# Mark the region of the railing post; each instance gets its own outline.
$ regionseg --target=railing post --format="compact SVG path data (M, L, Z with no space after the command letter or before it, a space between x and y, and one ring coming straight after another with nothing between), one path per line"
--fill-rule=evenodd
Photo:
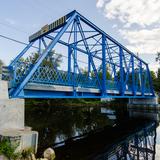
M103 35L102 36L102 95L105 95L106 93L106 81L107 83L106 78L106 42L105 41L106 37Z
M120 94L123 95L124 95L124 85L123 87L124 81L124 76L123 63L123 51L122 47L119 47L120 55L119 53L120 59Z
M132 57L131 62L132 60L132 92L134 96L136 95L135 82L135 75L134 62L134 57L135 56L131 55Z

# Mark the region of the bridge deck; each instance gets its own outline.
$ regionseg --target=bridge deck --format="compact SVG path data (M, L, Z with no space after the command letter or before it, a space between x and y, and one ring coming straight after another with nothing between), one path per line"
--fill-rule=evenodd
M24 96L22 97L29 98L50 98L54 97L59 98L96 98L103 98L107 97L118 98L116 97L125 98L144 98L141 96L141 92L136 92L136 94L134 97L132 91L125 91L124 96L121 96L119 91L117 90L106 90L107 95L103 96L101 93L100 89L90 88L74 87L70 86L54 85L42 84L32 83L28 83L24 89ZM149 97L153 95L150 93L145 93L144 96L148 96ZM75 90L75 95L73 95L73 94Z

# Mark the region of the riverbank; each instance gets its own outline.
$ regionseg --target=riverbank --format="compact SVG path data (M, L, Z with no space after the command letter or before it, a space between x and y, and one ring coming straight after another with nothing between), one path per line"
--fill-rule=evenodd
M37 106L41 107L39 106L45 106L43 105L50 107L59 106L57 107L63 106L63 107L67 106L68 108L68 106L73 107L71 106L78 107L87 106L91 107L92 105L92 107L97 106L123 106L128 103L128 100L126 99L113 99L109 101L101 101L101 99L26 99L25 102L25 106L28 107Z

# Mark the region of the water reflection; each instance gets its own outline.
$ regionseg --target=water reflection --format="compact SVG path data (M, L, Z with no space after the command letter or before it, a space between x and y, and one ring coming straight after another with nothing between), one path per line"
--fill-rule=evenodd
M152 122L154 123L149 124L143 128L141 128L141 130L129 135L130 136L123 138L125 139L119 142L120 143L115 144L108 150L102 154L93 159L98 160L104 159L109 160L117 160L121 159L132 160L153 160L155 159L155 155L156 137L156 123Z
M26 107L26 122L28 126L32 126L35 131L36 129L39 133L39 149L38 151L39 155L48 147L52 147L56 150L57 159L83 160L88 159L95 159L114 160L123 159L130 160L155 159L159 160L158 153L160 145L156 145L156 123L144 120L129 120L127 116L125 111L123 112L121 108L105 107L99 107L101 106L93 107L48 107L44 106L44 107L35 106L33 107ZM160 144L160 140L158 139L157 143ZM154 155L156 150L156 156Z
M105 114L108 118L112 120L116 120L116 115L115 111L104 107L101 107L101 114Z
M101 107L48 107L41 107L36 106L32 107L26 107L26 124L39 132L39 152L43 151L43 149L51 146L62 145L63 145L65 140L76 139L84 137L87 133L92 132L96 130L105 126L111 126L115 124L115 113L111 115L107 113L101 113ZM110 116L114 116L113 118Z

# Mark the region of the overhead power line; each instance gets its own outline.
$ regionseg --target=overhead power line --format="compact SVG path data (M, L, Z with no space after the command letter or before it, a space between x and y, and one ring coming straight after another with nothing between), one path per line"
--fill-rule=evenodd
M21 44L26 45L28 45L28 43L24 42L11 38L7 36L5 36L1 34L0 33L0 37L1 37L8 40ZM58 55L62 55L62 57L67 58L69 57L61 54L59 54L55 53ZM76 60L82 63L87 64L86 62L80 60ZM33 48L40 49L38 47L34 46L31 47Z
M27 43L14 39L0 34L0 38L1 37L14 42L25 45L29 45Z

